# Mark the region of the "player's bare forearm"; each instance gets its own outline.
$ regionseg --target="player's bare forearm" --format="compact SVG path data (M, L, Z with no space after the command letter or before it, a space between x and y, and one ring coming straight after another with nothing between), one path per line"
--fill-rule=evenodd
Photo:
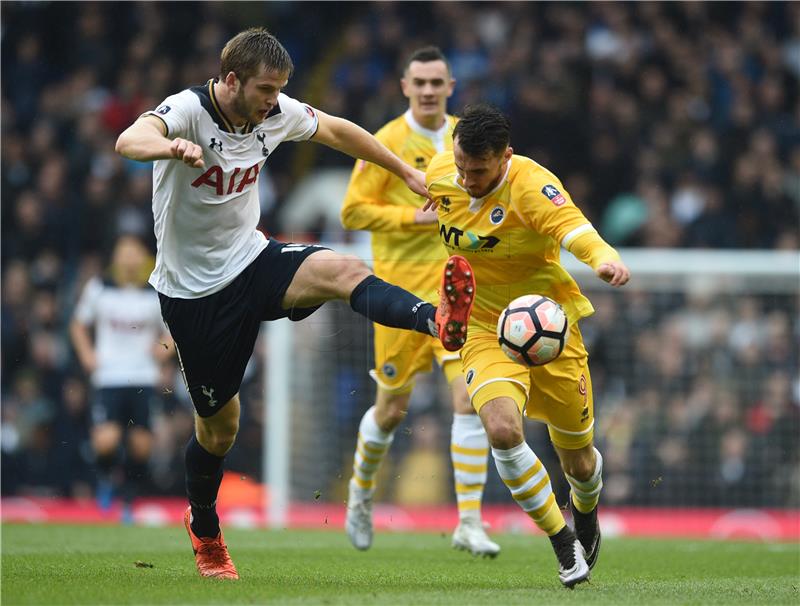
M349 155L354 158L366 160L390 171L402 179L416 194L427 196L424 184L424 174L405 163L363 128L347 120L326 114L318 111L319 126L313 140Z
M118 137L115 148L118 153L129 159L140 161L149 161L167 159L178 159L191 166L198 168L203 168L202 149L199 145L185 139L177 138L171 140L165 136L165 128L158 118L151 116L145 116L140 118Z

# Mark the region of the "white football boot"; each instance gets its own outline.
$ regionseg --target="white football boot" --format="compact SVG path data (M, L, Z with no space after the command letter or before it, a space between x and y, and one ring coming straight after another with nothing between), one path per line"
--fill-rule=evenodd
M564 586L571 589L577 584L588 581L590 577L590 569L586 561L584 548L571 529L565 526L557 535L550 537L559 565L559 579Z
M373 540L372 497L351 481L349 485L349 492L347 504L346 523L346 532L353 546L360 550L366 550L370 548Z
M486 533L480 519L466 518L461 520L453 534L452 543L453 548L470 552L473 556L480 556L493 558L497 556L501 549L499 545L491 540Z

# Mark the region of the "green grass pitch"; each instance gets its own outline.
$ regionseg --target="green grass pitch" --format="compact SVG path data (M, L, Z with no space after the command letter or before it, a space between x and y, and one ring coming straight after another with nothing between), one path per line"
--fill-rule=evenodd
M341 531L301 531L227 530L226 538L242 579L236 582L199 578L183 527L141 528L106 526L48 526L7 524L2 526L2 604L397 604L508 605L581 604L800 604L800 545L676 540L606 539L592 581L571 591L561 587L557 579L554 556L546 539L540 536L498 535L503 551L496 560L478 559L449 548L450 535L379 533L370 552L356 552Z

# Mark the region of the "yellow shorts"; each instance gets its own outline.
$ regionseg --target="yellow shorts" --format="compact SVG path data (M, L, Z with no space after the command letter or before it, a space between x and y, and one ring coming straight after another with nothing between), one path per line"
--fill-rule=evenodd
M374 324L374 333L375 369L370 371L370 375L381 389L393 393L410 393L414 385L414 378L417 373L430 371L434 360L442 367L449 384L461 373L458 352L450 352L444 349L439 340L431 336L414 331L396 329Z
M587 355L577 323L571 325L567 344L560 357L546 365L528 368L509 359L500 349L495 332L475 330L471 327L467 342L461 352L463 370L472 404L478 413L485 403L495 398L506 397L512 398L527 417L545 422L548 426L551 439L556 446L567 449L580 449L592 443L594 419L593 414L593 397Z

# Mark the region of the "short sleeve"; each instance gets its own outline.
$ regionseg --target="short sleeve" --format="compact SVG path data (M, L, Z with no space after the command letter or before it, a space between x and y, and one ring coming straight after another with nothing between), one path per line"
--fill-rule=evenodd
M169 96L159 105L153 110L145 112L143 116L150 115L160 119L165 125L167 129L166 135L171 139L177 137L188 136L190 124L192 123L195 114L201 107L199 102L194 94L185 92Z
M75 317L80 323L88 326L94 324L97 314L98 301L102 293L103 287L101 279L95 277L90 279L85 285L75 310Z
M318 119L317 112L310 106L286 95L281 93L279 97L279 104L284 117L285 122L284 129L285 129L284 140L289 141L305 141L311 138L316 132L318 128Z

